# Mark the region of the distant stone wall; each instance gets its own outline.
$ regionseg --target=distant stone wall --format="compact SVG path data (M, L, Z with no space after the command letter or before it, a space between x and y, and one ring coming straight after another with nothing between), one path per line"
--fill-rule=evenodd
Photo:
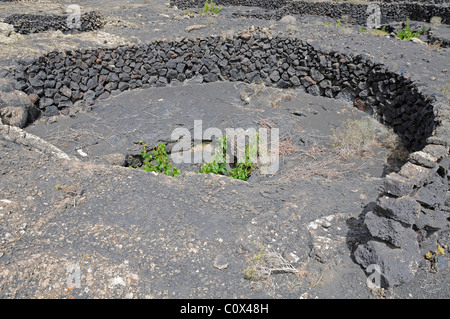
M252 15L252 17L266 19L270 16L271 19L279 19L288 14L304 14L326 16L336 19L341 19L345 16L348 22L365 26L369 15L367 12L368 5L343 2L315 2L284 0L217 0L213 2L217 5L230 6L245 6L260 7L269 10L275 10L275 12L269 13L264 13ZM373 2L379 5L381 13L381 23L384 24L395 21L404 21L408 18L419 21L425 21L429 22L432 17L437 16L441 17L444 24L450 24L450 6L430 4L425 4L417 2L402 1L402 2L389 3L387 2L379 3ZM198 8L203 7L205 1L201 0L170 0L171 6L176 5L179 9Z
M450 0L364 0L366 1L384 3L382 2L389 3L393 3L410 2L414 2L426 4L449 4L450 2Z
M185 39L180 42L155 41L148 44L140 44L110 48L49 53L35 60L23 61L14 69L15 88L25 92L40 110L47 115L54 115L75 104L92 103L97 99L106 99L112 94L130 89L169 85L189 81L196 83L223 81L262 82L266 85L281 88L295 88L314 95L354 101L373 109L380 121L392 127L402 138L404 143L412 153L408 161L399 172L388 175L385 180L385 189L378 201L376 210L365 215L365 223L372 237L370 241L361 244L355 251L355 260L365 268L372 264L380 265L385 286L397 285L412 279L421 258L418 245L421 236L446 227L449 222L450 199L448 195L450 116L448 103L417 84L406 73L394 71L385 66L362 55L350 55L332 51L326 52L293 37L243 34L232 38L213 37L194 39Z
M63 15L49 14L45 15L27 14L20 14L20 13L11 15L5 18L4 22L13 25L15 32L23 34L43 32L50 30L59 30L65 33L75 31L79 31L83 32L95 30L101 28L103 24L101 16L99 12L92 11L92 12L82 14L80 17L80 24L79 28L73 28L68 25L67 20L68 15Z

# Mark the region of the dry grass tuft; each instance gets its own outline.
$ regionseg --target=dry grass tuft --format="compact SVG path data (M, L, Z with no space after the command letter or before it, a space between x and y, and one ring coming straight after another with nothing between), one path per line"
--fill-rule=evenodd
M259 251L251 256L247 255L246 258L249 265L243 271L243 272L247 279L254 281L270 281L270 276L274 273L290 273L299 274L299 270L295 267L279 253L273 250L269 250L266 246L262 246ZM305 275L302 271L301 276Z
M300 151L300 147L294 144L293 145L292 138L290 137L286 137L288 138L285 138L279 142L279 155L282 156L287 156Z
M333 143L337 154L343 157L364 156L370 155L375 143L376 134L375 131L375 120L370 118L364 118L360 120L348 121L342 126L334 130L332 137Z

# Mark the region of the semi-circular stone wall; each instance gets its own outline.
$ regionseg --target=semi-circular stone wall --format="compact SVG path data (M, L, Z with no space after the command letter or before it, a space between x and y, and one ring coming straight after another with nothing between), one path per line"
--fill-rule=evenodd
M368 7L369 4L362 3L340 2L333 2L329 1L323 2L295 1L291 0L217 0L213 2L219 6L240 6L259 7L268 10L275 10L275 12L266 13L252 14L252 17L259 18L263 18L280 19L284 16L290 14L327 16L336 19L342 19L345 15L347 22L362 25L366 25L369 16ZM425 21L429 22L432 17L437 16L442 18L442 23L450 24L450 7L446 5L428 3L403 1L399 2L372 2L379 5L381 13L381 23L386 24L395 21L404 21L408 18L418 21ZM184 10L191 8L203 8L205 0L170 0L170 4Z
M302 90L310 94L353 101L357 101L373 111L380 121L392 127L402 138L405 145L411 152L410 158L400 171L386 176L384 192L380 196L375 210L365 215L365 223L372 238L366 243L361 243L354 253L355 259L365 269L372 264L380 265L384 286L397 285L412 279L420 261L419 242L421 238L448 225L450 200L448 196L449 153L449 104L443 97L432 93L401 71L394 71L383 65L362 55L350 55L332 51L324 52L310 44L294 37L242 34L226 39L215 36L177 41L155 41L150 43L106 48L59 52L51 52L35 60L23 61L12 71L16 89L24 91L45 115L55 115L61 110L82 103L92 103L97 99L107 99L110 95L129 89L168 85L188 81L199 83L222 81L262 82L269 86Z

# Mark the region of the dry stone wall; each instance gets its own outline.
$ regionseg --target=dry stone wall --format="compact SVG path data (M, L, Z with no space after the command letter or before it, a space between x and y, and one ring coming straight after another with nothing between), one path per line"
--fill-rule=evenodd
M240 6L259 7L268 10L273 10L273 12L251 14L251 17L267 19L280 19L284 16L290 14L304 14L326 16L336 19L342 19L346 18L348 22L365 26L370 13L368 13L368 4L361 4L346 2L317 2L284 0L217 0L213 2L217 5L230 6ZM425 21L429 22L432 17L437 16L442 17L442 23L450 24L450 7L446 5L417 2L402 1L400 2L373 2L379 5L381 13L381 23L384 24L395 21L404 21L408 18L418 21ZM172 6L176 5L179 9L202 8L205 2L204 0L170 0ZM237 16L246 14L235 14Z
M426 4L446 4L450 3L450 0L365 0L368 1L372 2L391 3L412 2L414 2Z
M49 14L45 15L27 14L14 14L5 18L4 22L13 25L15 32L23 34L43 32L50 30L59 30L65 33L75 31L83 32L96 30L101 28L103 24L100 12L92 11L87 13L81 14L80 19L80 25L77 27L71 27L67 22L68 15L63 15Z
M15 82L15 89L25 92L44 115L52 115L78 104L91 104L97 99L106 99L112 94L135 88L172 85L187 81L193 83L204 83L218 81L262 82L269 86L302 90L310 94L359 102L372 109L380 121L394 128L411 152L408 162L397 173L392 173L385 178L385 190L380 196L375 210L365 215L365 223L371 236L369 241L358 246L355 252L355 260L365 268L373 264L381 266L384 286L398 285L413 278L420 259L419 244L420 238L449 225L450 199L448 195L448 180L450 160L448 156L450 130L448 101L424 88L402 71L394 71L385 66L362 55L350 55L332 51L324 52L307 43L292 37L242 34L231 38L212 37L192 39L186 38L178 42L156 41L149 43L98 49L61 52L51 52L35 60L21 60L11 75Z

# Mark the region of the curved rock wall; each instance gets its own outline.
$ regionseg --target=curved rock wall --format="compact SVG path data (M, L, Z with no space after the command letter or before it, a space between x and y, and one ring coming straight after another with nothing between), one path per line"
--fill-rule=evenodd
M18 66L15 71L18 89L37 96L39 108L46 113L71 106L81 100L89 100L108 97L113 91L121 91L131 88L154 85L161 86L177 81L194 80L200 82L211 82L221 80L252 82L263 82L267 85L283 88L303 88L307 93L334 98L346 98L352 101L357 97L369 107L373 108L379 116L381 121L393 127L396 132L403 137L404 143L414 150L418 150L425 145L425 139L432 134L434 117L432 101L425 99L420 89L415 88L412 80L399 73L395 73L361 55L350 56L334 52L323 53L306 43L291 37L270 38L266 35L244 35L223 41L218 37L191 40L187 39L179 43L171 42L167 43L157 42L139 46L123 46L113 49L106 49L60 52L52 52L40 58L29 65L25 63Z
M388 175L385 180L385 190L378 201L376 210L365 215L365 223L373 239L360 245L355 252L355 260L365 268L372 264L379 264L386 286L398 285L413 278L421 257L418 249L419 235L423 236L448 225L450 200L447 195L449 168L449 104L419 86L406 74L394 71L362 55L352 56L333 51L323 52L309 44L292 37L273 37L265 35L243 34L232 38L213 37L194 39L185 39L179 42L157 41L147 44L64 52L52 52L32 61L24 61L14 69L15 88L26 92L44 114L51 115L79 103L92 103L96 99L104 99L117 92L140 87L161 86L188 81L195 83L222 81L262 82L270 86L303 90L311 94L353 101L357 99L367 107L372 108L380 121L394 128L411 152L410 159L399 172Z

